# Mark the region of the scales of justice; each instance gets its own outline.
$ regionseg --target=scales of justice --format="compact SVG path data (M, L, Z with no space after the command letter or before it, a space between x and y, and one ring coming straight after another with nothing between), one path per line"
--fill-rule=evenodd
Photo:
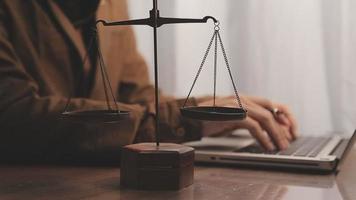
M154 73L155 95L155 107L156 115L155 117L156 143L142 143L127 145L122 150L120 177L121 186L136 189L159 190L174 190L183 188L193 184L194 170L194 149L183 145L170 143L160 143L159 120L158 64L157 43L157 29L163 25L167 24L188 23L206 23L210 18L214 23L214 32L197 73L194 79L184 104L180 111L182 116L196 120L220 121L235 120L241 120L245 118L247 114L241 103L228 61L226 53L220 34L220 29L218 20L211 16L207 16L201 19L193 19L171 18L160 17L157 0L153 0L153 8L149 13L149 18L124 21L109 22L99 19L95 25L101 24L105 26L140 25L147 25L153 28L154 52ZM130 113L126 111L119 110L111 86L100 49L98 46L97 53L106 99L108 110L67 111L67 107L61 115L66 119L74 121L89 122L113 123L127 119ZM195 106L185 107L197 80L214 43L214 83L213 106ZM236 98L236 103L237 107L220 107L215 104L216 92L217 52L220 45L229 76L230 77ZM115 104L114 108L111 107L109 98L111 96ZM97 33L93 40L97 41ZM67 104L69 104L70 96Z

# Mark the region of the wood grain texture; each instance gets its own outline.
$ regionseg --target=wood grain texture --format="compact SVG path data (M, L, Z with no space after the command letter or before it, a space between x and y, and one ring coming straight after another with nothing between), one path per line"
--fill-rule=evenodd
M267 200L278 199L294 199L333 200L344 199L349 200L356 199L356 175L355 171L356 167L356 150L354 147L347 158L338 175L322 175L300 174L285 172L257 170L242 169L227 167L196 166L194 184L180 191L145 191L125 189L121 188L120 183L120 171L118 167L86 167L64 166L12 166L4 165L0 166L0 200L33 199L103 199L108 200L112 199L131 200L139 199L150 200L164 200L168 199L172 200L179 199L190 200L242 199L246 200L261 199Z

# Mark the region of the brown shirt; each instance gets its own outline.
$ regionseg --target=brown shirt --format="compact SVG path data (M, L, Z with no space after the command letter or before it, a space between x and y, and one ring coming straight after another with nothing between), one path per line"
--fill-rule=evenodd
M65 159L85 154L91 156L97 155L102 158L106 158L108 154L117 155L121 146L140 141L152 141L154 132L153 113L153 88L149 81L148 73L146 64L137 51L132 29L128 27L99 27L99 36L100 46L109 72L109 76L118 100L119 109L130 111L130 119L116 124L87 124L67 122L59 119L60 114L64 109L68 95L72 94L74 98L70 101L69 110L79 110L106 109L105 97L100 75L96 66L92 87L87 95L82 95L78 89L78 77L85 73L85 64L82 62L86 52L86 48L82 36L67 17L58 7L53 0L2 0L0 4L0 155L2 160L18 160ZM160 107L161 119L161 132L164 140L179 142L200 138L200 123L182 118L178 112L182 101L163 97ZM102 0L96 14L98 18L110 21L128 19L127 6L125 0ZM42 2L48 2L47 6Z

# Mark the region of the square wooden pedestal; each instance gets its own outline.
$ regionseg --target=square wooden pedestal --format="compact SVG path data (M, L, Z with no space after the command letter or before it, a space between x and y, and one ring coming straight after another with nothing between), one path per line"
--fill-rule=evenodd
M122 153L120 178L121 186L130 188L148 190L178 190L193 184L194 170L194 150L193 148L182 145L170 143L162 143L158 146L154 143L140 143L129 145L124 147Z

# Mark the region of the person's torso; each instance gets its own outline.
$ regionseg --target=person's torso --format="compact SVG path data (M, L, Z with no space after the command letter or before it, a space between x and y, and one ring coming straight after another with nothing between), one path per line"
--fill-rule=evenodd
M6 28L9 34L9 39L19 60L24 71L38 84L40 96L47 96L51 95L62 96L82 96L97 99L104 99L104 93L100 74L97 68L93 76L86 76L92 84L89 91L83 92L82 78L87 69L84 61L88 49L79 30L77 30L63 12L61 13L56 10L54 1L50 0L46 1L42 0L33 1L11 0L5 0L3 5L7 6L6 13L8 23ZM125 51L120 48L123 42L120 36L123 28L108 28L99 26L99 37L100 45L114 91L117 91L120 83L120 72L123 66L121 52ZM99 6L97 14L97 18L104 19L111 21L116 20L122 20L127 18L126 6L124 1L108 1L102 0Z

